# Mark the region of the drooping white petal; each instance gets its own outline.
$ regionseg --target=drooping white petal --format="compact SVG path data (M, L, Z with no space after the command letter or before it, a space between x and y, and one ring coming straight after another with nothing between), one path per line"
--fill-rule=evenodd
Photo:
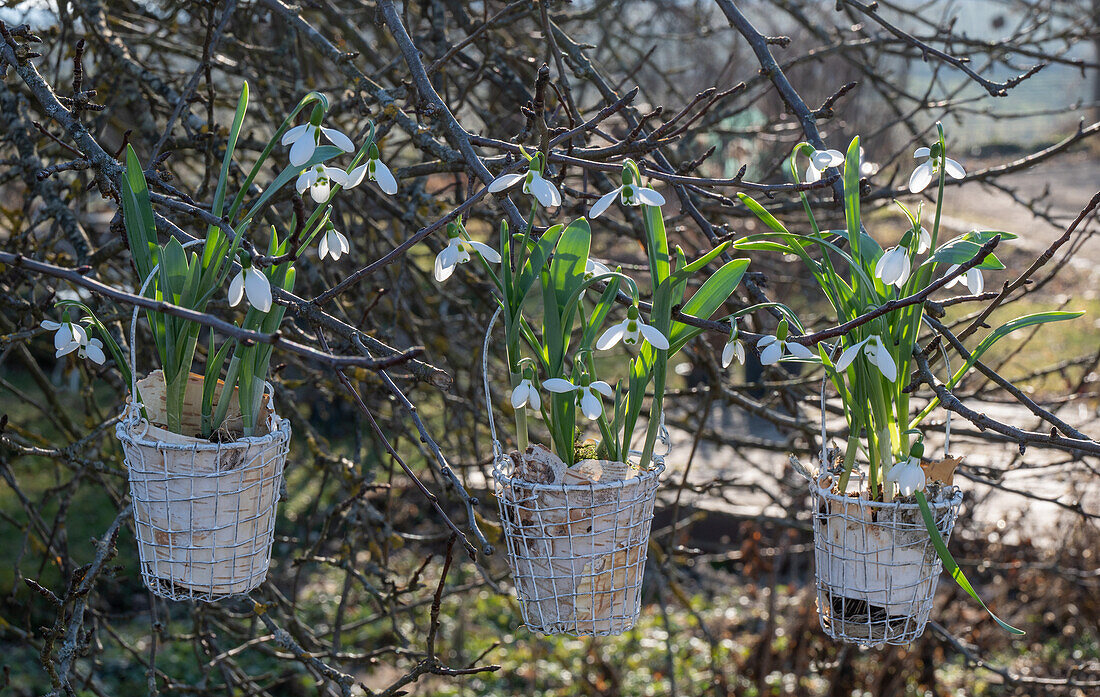
M574 391L577 387L569 381L561 378L552 378L545 380L542 384L543 388L551 392L558 393L566 393Z
M313 200L318 203L323 203L328 200L330 193L330 184L328 179L324 178L319 178L317 182L310 187L310 194Z
M307 188L311 187L318 177L316 170L312 168L301 173L296 180L295 187L298 193L300 194L304 193Z
M604 195L592 206L589 212L589 218L594 219L601 215L609 208L611 204L622 189L621 186Z
M61 323L55 322L51 320L43 320L40 325L44 329L51 331L56 331L60 329L63 325Z
M791 356L804 359L812 359L814 355L813 351L808 347L802 344L794 342L785 342L785 347Z
M908 256L902 247L892 247L883 254L876 264L875 275L882 280L884 284L889 285L903 286L908 279L911 267Z
M722 358L722 368L728 368L736 357L739 364L743 365L745 361L745 351L743 343L738 339L726 343L723 349Z
M670 345L667 339L661 331L651 325L646 324L639 322L639 329L642 336L655 348L661 350L667 350Z
M349 137L340 131L332 128L322 127L321 131L331 143L345 152L349 153L355 151L355 146Z
M610 273L610 269L604 264L591 258L586 261L585 278L586 280L599 275Z
M868 339L865 339L851 346L844 350L835 364L835 367L838 372L844 372L852 363L862 347L867 343Z
M816 169L811 162L807 167L805 173L805 179L806 183L815 183L821 179L821 172L817 169Z
M498 263L502 260L500 254L495 250L489 246L483 243L475 241L468 241L467 244L479 253L487 261L491 263Z
M331 181L341 185L343 187L345 186L348 180L348 173L341 168L324 166L325 173Z
M244 296L244 269L235 275L230 284L228 291L228 300L230 306L235 306L240 303Z
M897 378L897 366L893 358L884 345L880 337L874 335L871 339L865 351L869 361L876 366L885 378L891 382L895 382Z
M601 335L597 341L596 346L597 350L606 350L612 347L621 341L627 332L629 320L625 320L612 326Z
M896 463L890 470L885 480L897 483L900 492L904 495L909 495L916 491L923 490L925 483L925 475L918 458L910 458L904 462Z
M778 341L777 337L773 335L767 335L760 338L757 344L757 348L761 349Z
M595 420L599 418L603 411L603 406L602 402L593 389L587 388L582 390L579 402L582 413L590 420Z
M926 147L919 147L914 152L914 158L929 158L931 154L930 148Z
M327 233L322 237L318 247L318 255L319 259L323 260L330 255L329 240L329 234ZM334 260L338 260L338 254L333 255Z
M561 201L560 194L554 184L540 176L538 173L531 173L530 181L524 185L524 192L532 195L538 200L541 205L548 208L560 205Z
M532 386L529 391L528 400L528 407L537 412L541 409L541 397L537 389Z
M529 380L523 379L513 390L511 396L511 404L514 409L519 409L527 404L530 398L531 392L531 385Z
M642 187L635 187L635 199L641 204L653 206L661 206L666 203L665 198L660 193L653 189Z
M453 273L458 263L459 251L457 247L454 243L457 239L453 239L436 257L434 265L434 277L438 282L442 282L448 279Z
M295 142L305 134L310 127L310 123L306 123L291 128L285 132L280 142L284 146Z
M367 172L369 162L358 166L347 172L347 183L343 185L345 189L351 189L357 187L363 180Z
M908 184L909 190L913 193L921 193L932 181L934 175L932 161L926 161L915 168L911 176Z
M955 179L963 179L966 174L962 165L956 161L950 158L945 158L945 163L944 167L946 172Z
M91 339L83 349L84 356L98 365L102 365L106 359L103 349L103 343L98 339Z
M290 150L289 157L290 163L294 166L303 166L312 158L316 148L316 140L311 133L295 140Z
M918 254L922 254L928 252L931 247L931 235L922 225L920 228L918 240Z
M614 390L606 381L598 380L593 382L588 386L592 389L608 398L614 398Z
M776 337L770 337L774 340L766 346L760 353L760 361L762 365L772 365L778 362L782 355L783 343L774 339Z
M336 239L339 243L340 254L350 253L350 244L346 236L338 231L334 230L332 231L335 235Z
M984 278L980 269L972 268L966 272L963 282L965 286L969 289L972 294L981 294L984 290Z
M835 149L830 149L826 150L815 150L809 159L816 169L822 171L830 167L835 167L844 163L844 155Z
M266 276L259 270L251 267L246 270L244 281L244 290L249 302L255 309L265 313L271 309L272 299L270 284Z
M496 193L503 191L513 186L524 179L524 175L517 173L511 173L500 176L490 183L488 187L489 192Z
M963 276L955 276L943 286L949 288L959 283L964 283ZM944 275L948 277L952 276L959 268L959 264L953 264L947 268Z
M386 194L393 195L397 194L398 188L397 181L387 166L379 160L373 160L373 179L377 182L379 186Z

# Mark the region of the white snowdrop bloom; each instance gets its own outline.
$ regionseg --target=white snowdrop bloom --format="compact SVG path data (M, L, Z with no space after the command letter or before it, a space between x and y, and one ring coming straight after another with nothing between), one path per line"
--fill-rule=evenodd
M87 358L98 365L102 365L106 359L103 349L103 344L99 338L93 338L88 340L86 344L82 345L78 350L78 356L81 358Z
M894 285L899 288L903 287L909 278L911 270L911 266L907 250L899 245L887 250L879 259L875 268L875 274L885 285Z
M434 278L441 283L451 276L458 265L470 261L474 252L478 253L487 261L491 263L500 263L501 257L499 253L484 243L463 239L456 230L452 228L452 234L446 247L436 256L434 264Z
M815 356L807 346L794 342L788 342L771 335L762 337L756 346L760 351L760 358L762 365L771 365L777 363L785 356L807 359L811 359Z
M299 194L303 194L308 188L314 201L318 203L325 203L329 197L332 184L347 185L348 175L343 169L319 164L302 172L297 179L295 187Z
M513 390L511 394L511 402L513 409L518 410L526 406L535 411L541 410L541 398L537 389L530 379L524 378L520 382Z
M885 478L886 481L896 483L901 494L909 495L916 491L920 491L924 489L926 481L924 470L921 466L919 457L910 457L905 461L894 464Z
M606 350L616 345L621 340L625 345L638 346L642 337L657 349L667 350L670 346L667 338L657 329L651 325L646 324L641 318L637 306L632 306L628 309L627 318L611 327L602 334L596 343L596 349L601 350Z
M289 160L292 165L297 166L305 165L313 156L322 135L331 143L345 152L349 153L355 150L354 145L348 136L338 130L317 125L310 122L289 129L282 137L281 144L285 146L290 145Z
M60 357L77 350L82 346L88 343L88 337L86 331L78 324L74 324L68 321L56 322L49 320L43 320L40 326L46 330L55 332L53 339L55 351L55 357Z
M845 163L845 157L840 151L833 149L826 150L814 150L810 157L810 161L805 172L805 179L807 183L811 183L819 181L822 177L822 173L827 169L831 167L838 167Z
M912 193L921 193L939 174L939 157L933 157L930 147L920 147L914 153L915 158L926 158L926 160L915 168L911 175L908 186ZM944 167L947 174L956 179L962 179L965 175L965 171L961 164L950 158L945 158Z
M728 368L735 358L740 365L744 365L746 358L745 348L743 342L738 338L739 332L735 325L729 339L723 348L722 357L722 368Z
M250 305L261 312L267 313L271 308L272 298L270 284L266 276L261 271L249 265L244 267L231 281L228 293L229 306L237 306L246 295Z
M593 259L589 258L586 262L586 266L584 276L584 280L590 280L594 277L610 273L612 272L606 265Z
M638 206L642 205L659 206L666 204L665 198L660 193L653 189L639 186L634 184L624 184L602 196L591 208L589 218L597 218L609 208L617 194L622 204L628 206Z
M775 335L768 335L761 338L757 344L757 348L760 353L760 360L762 365L773 365L786 356L804 359L812 359L815 354L809 347L796 342L788 342L786 338L788 334L788 324L786 318L780 322Z
M614 398L614 391L609 384L601 380L594 381L587 385L576 385L568 380L561 378L551 378L542 383L543 387L551 392L558 393L574 392L576 396L576 403L586 417L591 420L597 420L603 413L603 404L600 395L610 398Z
M333 261L338 261L342 255L350 252L350 245L347 237L330 225L327 229L319 244L318 251L319 259L323 260L327 257L331 257Z
M970 268L965 273L950 280L944 287L947 288L955 285L961 283L974 295L981 294L984 290L984 279L981 270L977 268ZM950 276L959 268L959 264L952 264L946 271L945 276Z
M918 235L918 246L917 253L922 254L927 253L931 248L931 234L921 225Z
M879 369L883 376L891 382L896 382L897 376L897 366L890 352L886 350L884 343L879 335L874 335L848 347L841 355L835 365L838 372L843 372L850 366L858 354L862 351L870 363Z
M549 208L560 205L562 200L559 191L553 183L542 176L541 163L541 157L537 156L531 160L528 171L524 174L515 173L505 174L497 178L489 184L488 189L491 193L501 193L523 180L523 192L536 198L542 206Z
M397 181L391 171L379 158L378 148L372 144L366 162L348 172L345 187L349 189L357 186L366 178L377 183L384 193L395 196L398 190Z

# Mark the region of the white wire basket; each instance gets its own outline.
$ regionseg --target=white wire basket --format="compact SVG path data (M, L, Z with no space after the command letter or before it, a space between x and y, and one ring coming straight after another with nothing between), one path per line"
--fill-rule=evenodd
M143 582L154 594L168 599L213 601L243 595L264 582L270 563L279 494L291 436L290 422L274 414L270 383L261 409L257 436L240 438L226 443L176 434L153 424L165 422L164 376L159 370L139 382L133 381L130 401L116 429L128 474ZM191 374L185 391L183 429L187 433L199 431L202 375ZM131 366L136 366L135 342L137 309L131 325ZM146 404L136 403L140 393Z
M861 645L906 645L921 636L929 618L942 565L933 545L919 506L913 503L871 501L861 496L843 495L832 491L833 478L826 473L811 483L817 600L821 628L833 639ZM939 496L929 502L937 528L946 543L951 536L963 495L956 487L943 487Z
M497 437L490 398L487 365L483 365L483 377L494 455L493 477L507 555L523 620L530 630L549 635L599 636L620 634L634 626L640 613L642 585L659 476L664 470L663 455L654 454L652 468L642 471L620 462L585 460L552 478L553 484L526 481L514 476L521 457L550 453L542 448L528 448L528 453L505 453ZM487 364L488 340L500 311L489 322L483 356ZM662 424L659 440L668 450L668 435Z
M899 501L879 502L870 500L862 484L857 484L852 495L833 491L834 477L840 472L827 470L828 459L825 414L825 378L821 390L821 471L815 476L802 469L810 484L813 519L817 605L820 624L824 632L835 640L866 646L909 644L923 634L931 612L942 565L918 504ZM940 486L933 492L926 492L936 528L946 544L950 539L962 500L962 493L956 486ZM950 411L946 420L944 450L946 456L950 449ZM944 350L945 365L951 368Z

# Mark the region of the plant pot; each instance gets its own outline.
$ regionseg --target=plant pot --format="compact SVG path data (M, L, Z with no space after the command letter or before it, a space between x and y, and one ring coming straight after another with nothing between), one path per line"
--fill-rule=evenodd
M498 460L493 474L511 571L524 622L531 630L546 634L602 635L619 634L634 626L640 611L641 588L661 464L645 472L617 461L583 460L568 468L557 457L541 446L532 446L524 454L514 453Z
M865 491L859 496L840 495L832 490L833 479L827 473L811 485L814 531L817 602L821 627L831 638L862 645L907 645L922 634L929 617L942 565L933 545L918 504L900 501L886 503L869 500ZM948 541L956 520L962 494L957 487L941 487L929 496L929 505L941 536Z
M274 414L266 395L259 417L258 435L222 442L176 434L156 425L165 423L164 375L158 370L137 383L147 416L142 418L138 409L130 407L116 428L128 473L143 581L154 594L171 599L213 600L244 594L264 581L269 566L279 492L291 434L290 423ZM185 432L198 433L201 420L202 375L191 374L186 388L182 421ZM225 428L239 429L241 418L234 393ZM219 380L218 395L224 385Z

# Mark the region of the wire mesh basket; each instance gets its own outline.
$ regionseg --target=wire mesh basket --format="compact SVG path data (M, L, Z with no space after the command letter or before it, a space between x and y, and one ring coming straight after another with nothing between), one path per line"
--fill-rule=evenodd
M500 313L499 309L488 323L483 350L483 381L494 455L493 477L507 555L523 620L530 630L546 634L571 634L579 636L617 635L633 627L640 613L641 592L657 488L664 468L663 459L670 449L668 433L662 422L658 437L666 452L652 455L652 467L646 471L619 461L583 460L568 468L547 449L535 445L523 453L506 454L498 439L491 404L487 364L490 335ZM542 472L538 482L517 475L517 469L529 475L533 470Z
M271 412L261 435L223 443L178 435L154 425L131 409L116 428L128 473L143 581L154 594L174 600L190 599L210 601L244 594L264 581L270 561L279 492L291 434L290 423ZM201 376L194 376L201 389Z
M176 433L154 425L167 423L167 401L164 374L158 369L139 382L134 371L129 402L115 431L122 446L129 482L143 582L153 594L170 599L212 601L245 594L264 582L270 563L278 501L291 435L290 422L274 413L271 386L266 384L257 419L258 435L231 439L229 433L240 432L244 421L234 405L222 426L223 443ZM180 430L184 433L201 432L203 376L191 373L185 386ZM136 328L138 311L136 307L131 321L130 364L136 369ZM142 295L156 272L156 266L141 289ZM220 380L214 398L216 403L224 386ZM237 394L227 396L236 406Z
M870 501L862 496L840 494L833 491L831 474L825 473L811 484L817 601L821 628L832 638L859 645L908 644L921 635L929 618L942 565L933 545L919 506L914 503ZM946 543L950 539L963 495L956 487L944 487L928 501L937 528Z
M621 633L634 626L640 611L641 589L661 465L628 479L580 484L537 484L513 478L515 455L498 458L493 474L509 565L512 571L523 620L530 629L546 634L605 635ZM578 464L598 467L623 464L588 460Z

